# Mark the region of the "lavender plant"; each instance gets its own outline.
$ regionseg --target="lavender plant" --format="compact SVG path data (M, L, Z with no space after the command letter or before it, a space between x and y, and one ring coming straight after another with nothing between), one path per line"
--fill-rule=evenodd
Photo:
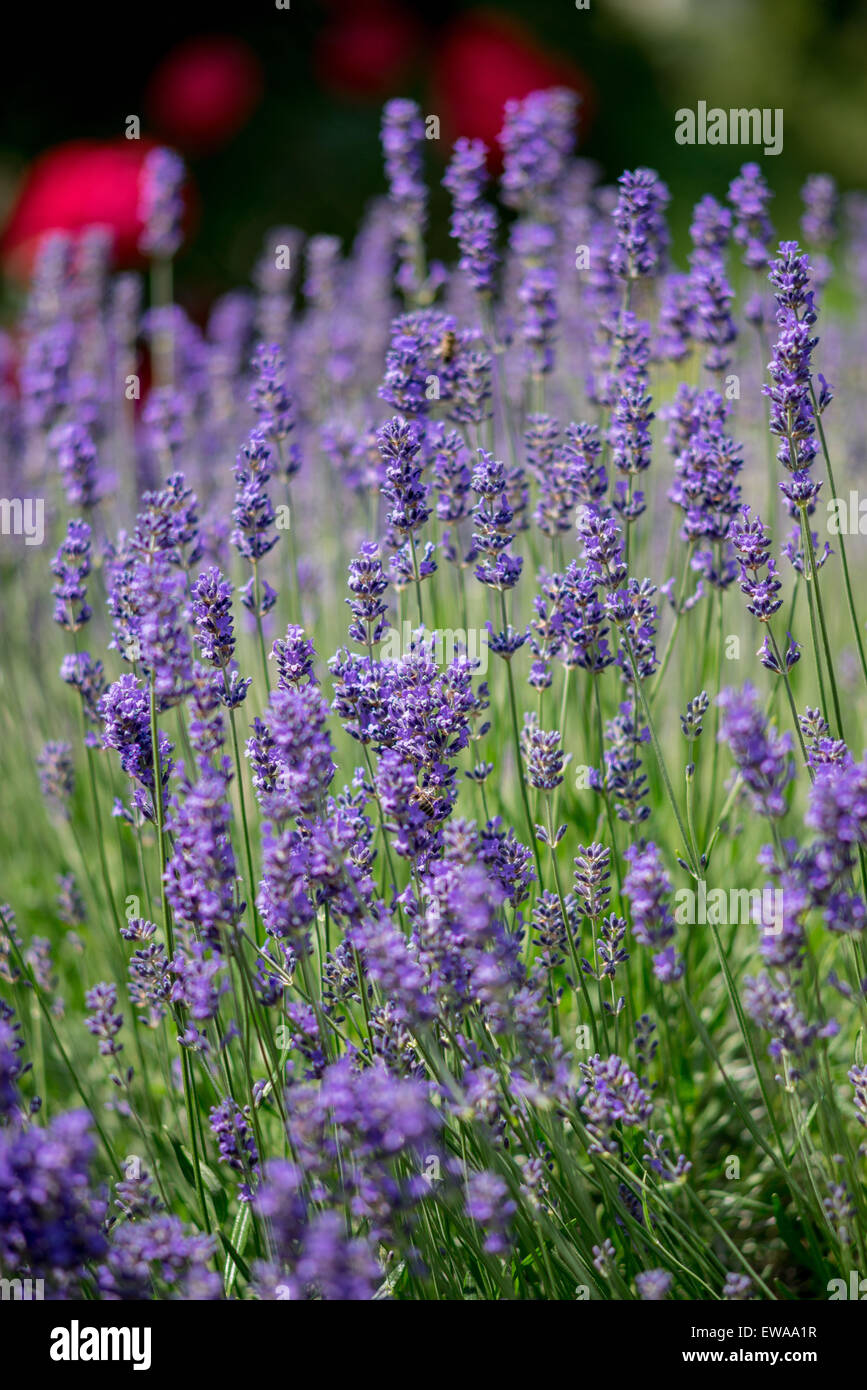
M446 171L455 265L428 261L424 120L412 100L390 101L381 128L388 196L371 208L352 246L282 228L267 239L306 256L304 277L262 261L250 290L219 300L202 330L171 300L184 165L168 150L149 156L142 190L151 302L84 237L44 243L19 327L21 399L0 398L3 487L45 501L45 549L0 548L7 650L0 677L4 777L0 938L0 1265L4 1276L38 1278L61 1299L818 1299L867 1259L863 1029L867 1007L867 765L856 735L867 697L857 582L864 560L824 523L836 476L856 490L866 442L857 400L867 299L831 314L833 266L864 261L864 219L839 233L834 183L818 174L804 188L806 250L774 235L769 184L756 164L693 210L689 267L672 264L665 183L642 167L607 188L575 153L577 102L557 89L507 106L499 209L483 144L459 140ZM149 349L157 377L139 418L121 408L118 368ZM577 225L589 244L586 266L570 252ZM767 349L760 377L749 327Z

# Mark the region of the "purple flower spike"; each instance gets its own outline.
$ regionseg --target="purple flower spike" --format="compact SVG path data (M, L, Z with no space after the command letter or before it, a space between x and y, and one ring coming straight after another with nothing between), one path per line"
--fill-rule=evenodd
M93 612L86 602L87 587L85 582L91 570L91 527L85 522L77 519L69 522L66 536L50 566L57 579L51 591L55 599L54 620L69 633L77 633L89 620Z
M507 100L503 129L498 139L503 151L502 196L508 206L548 221L556 206L557 196L574 143L578 101L576 94L564 87L532 93L522 100Z
M69 423L57 427L52 432L50 442L55 452L60 473L67 499L71 506L90 509L100 500L100 478L96 449L90 432L81 425Z
M773 237L773 228L768 216L768 208L773 195L756 163L749 163L744 165L729 187L729 199L734 210L734 220L733 240L743 251L743 261L746 266L756 270L764 268L768 264L770 243Z
M792 744L789 734L777 735L768 725L760 705L758 694L748 683L742 690L726 689L719 696L718 703L722 712L719 739L731 749L735 763L756 810L761 814L774 819L783 816L788 808L783 791L795 774L790 752Z
M624 852L630 868L624 881L624 894L631 900L634 935L641 944L654 949L653 966L657 978L663 983L675 982L682 976L684 966L671 944L675 933L675 923L667 901L671 891L671 882L662 864L656 844L650 843L631 846Z
M633 172L627 171L618 180L620 193L613 217L616 230L616 243L609 260L611 272L620 278L631 279L655 275L663 268L668 246L668 235L665 219L665 209L670 199L669 191L653 169L639 168Z
M179 249L183 239L182 222L184 210L182 190L186 175L183 159L170 149L160 147L151 151L145 159L141 174L139 215L143 224L143 230L139 240L139 249L145 254L160 259L171 259Z

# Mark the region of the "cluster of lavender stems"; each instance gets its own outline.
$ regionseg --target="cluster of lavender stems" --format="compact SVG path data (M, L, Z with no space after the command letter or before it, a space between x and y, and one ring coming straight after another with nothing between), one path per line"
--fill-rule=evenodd
M769 216L773 189L756 163L693 208L686 268L679 268L667 221L677 170L629 169L610 187L578 152L579 101L559 87L507 104L497 162L481 141L458 140L439 173L451 204L452 265L427 257L432 165L421 108L401 97L383 110L384 188L349 245L284 226L267 233L252 283L217 300L202 328L174 300L172 264L183 243L183 161L165 148L147 157L139 201L150 282L111 273L111 248L96 230L43 242L16 336L18 396L0 389L3 484L8 496L45 499L45 544L0 567L15 650L2 684L15 822L16 861L0 907L0 1270L41 1280L60 1299L574 1299L823 1299L828 1281L867 1259L867 1080L857 1045L867 1009L867 762L855 735L867 696L857 559L824 525L834 457L855 458L867 438L857 374L867 331L867 217L821 173L803 188L802 242L779 239ZM126 409L122 383L150 355L154 380L139 414ZM827 289L850 268L858 304L846 323L829 314ZM719 1174L734 1153L743 1175L729 1197Z

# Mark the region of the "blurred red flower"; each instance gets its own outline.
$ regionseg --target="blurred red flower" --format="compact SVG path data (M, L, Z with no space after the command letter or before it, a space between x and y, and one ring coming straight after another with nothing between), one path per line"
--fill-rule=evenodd
M145 105L151 123L168 141L184 151L203 153L220 147L246 124L262 97L263 77L260 61L249 45L237 38L226 35L202 35L186 40L171 51L156 68L147 87Z
M440 115L444 139L451 142L459 136L482 138L492 150L492 163L500 164L500 152L496 139L503 125L503 109L507 100L524 98L532 91L558 85L574 88L583 95L581 123L586 130L592 104L590 83L581 71L571 60L554 55L542 48L530 31L516 21L481 10L456 20L445 33L435 56L432 85L433 109Z
M331 7L337 13L317 39L316 61L318 77L326 88L338 94L373 98L392 94L395 83L399 82L416 54L423 28L412 12L391 0L353 0L351 8L338 0L331 0Z
M61 230L73 233L95 224L110 228L114 238L114 263L119 266L132 266L142 263L136 246L142 228L139 216L139 179L143 160L155 143L152 139L128 140L122 138L111 141L77 140L44 152L30 167L0 241L0 254L7 269L22 275L28 271L40 240L48 232ZM192 220L192 194L189 183L186 190L188 222Z

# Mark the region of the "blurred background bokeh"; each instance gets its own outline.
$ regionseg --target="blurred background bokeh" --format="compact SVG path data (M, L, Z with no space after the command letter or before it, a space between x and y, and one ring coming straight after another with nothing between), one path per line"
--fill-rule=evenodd
M674 111L703 99L710 105L784 108L786 144L779 158L760 159L776 192L776 225L797 216L797 191L810 171L833 173L843 191L867 184L867 105L863 72L867 55L867 6L859 0L593 0L582 10L571 0L506 0L486 7L463 0L287 0L187 6L152 1L89 15L82 7L18 8L14 52L8 47L0 96L0 216L4 311L10 312L35 239L48 225L76 227L96 206L117 228L120 264L133 257L137 163L148 139L175 145L189 162L193 202L189 240L177 266L179 295L194 312L227 287L247 281L266 229L282 223L350 238L369 199L384 191L378 140L380 107L389 95L410 94L441 121L442 139L430 142L430 177L439 182L452 138L462 133L495 140L504 100L556 82L572 84L583 93L580 151L598 162L608 180L641 163L655 166L673 189L675 247L687 226L692 203L706 191L721 197L738 166L757 152L735 147L681 147L674 142ZM447 251L445 197L432 206L433 251ZM129 116L140 118L142 142L124 140Z

